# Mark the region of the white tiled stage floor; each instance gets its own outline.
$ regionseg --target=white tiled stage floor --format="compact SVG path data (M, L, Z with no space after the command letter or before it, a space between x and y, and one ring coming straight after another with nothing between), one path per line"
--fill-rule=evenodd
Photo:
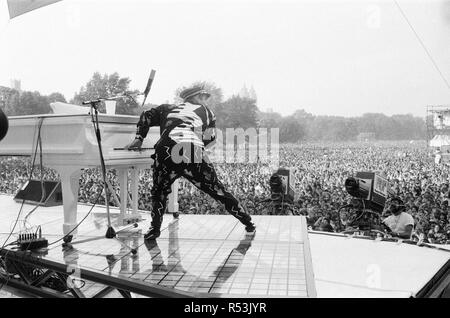
M150 215L142 214L146 220L140 223L134 234L128 234L120 237L125 243L138 249L138 254L134 257L116 241L103 238L106 230L105 207L98 206L92 212L102 212L102 216L90 215L80 227L79 238L100 237L96 241L75 245L75 250L63 252L59 242L51 246L46 257L67 264L100 271L108 275L133 279L152 284L209 296L268 297L302 297L314 295L314 287L318 297L412 297L450 260L450 253L429 248L390 242L382 242L345 237L341 235L302 231L302 216L254 216L257 229L256 236L246 236L243 226L230 215L180 215L178 222L169 214L164 219L162 235L156 242L145 244L142 235L150 224ZM38 208L28 221L33 225L41 225L46 238L51 242L61 238L63 218L62 206L44 208ZM0 195L0 244L4 241L12 226L20 207L10 196ZM91 206L79 204L78 220L82 220ZM101 287L87 283L86 294L94 294ZM21 219L33 207L25 204ZM311 251L306 247L305 243L309 243Z
M174 219L171 214L165 216L161 236L158 240L151 242L144 242L142 235L148 228L150 221L149 214L144 215L145 220L139 223L139 227L129 232L120 234L119 238L129 246L137 247L138 253L134 256L114 240L104 238L106 228L105 207L97 206L79 228L78 240L98 236L99 240L77 244L71 251L62 251L61 241L50 246L46 258L68 265L77 265L83 268L94 269L116 277L124 277L199 295L241 297L306 297L315 295L311 258L307 244L306 225L303 217L294 217L254 216L257 227L256 235L246 235L243 225L230 215L180 215L180 219ZM41 225L43 233L50 243L58 240L62 235L62 207L39 207L28 220L29 225ZM0 243L5 240L12 227L20 208L20 204L14 202L10 196L0 196L1 217L0 228ZM78 222L82 219L91 207L86 205L78 205ZM33 208L29 205L25 205L20 220ZM95 294L95 285L86 285L90 293ZM117 210L113 209L113 220L116 220ZM15 231L22 228L23 221L19 223ZM100 217L95 212L102 212Z

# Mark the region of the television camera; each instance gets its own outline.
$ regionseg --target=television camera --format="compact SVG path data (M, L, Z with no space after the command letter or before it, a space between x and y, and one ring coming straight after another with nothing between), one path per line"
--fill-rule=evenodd
M261 202L269 202L270 204L269 215L287 215L298 214L295 210L294 206L295 188L295 168L279 168L271 175L269 182L271 197Z
M366 234L373 232L387 233L390 229L382 223L382 214L385 209L385 205L388 203L390 208L404 208L403 202L399 198L395 198L388 201L388 197L392 196L393 194L389 187L389 183L387 179L383 177L378 173L374 172L357 172L355 176L347 178L344 185L346 190L353 198L350 203L344 206L339 209L339 214L341 226L345 228L344 232L362 232Z

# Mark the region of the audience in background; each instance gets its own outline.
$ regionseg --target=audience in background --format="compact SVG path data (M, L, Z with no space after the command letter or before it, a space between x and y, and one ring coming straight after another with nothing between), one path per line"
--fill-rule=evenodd
M450 225L449 200L447 196L449 189L449 167L444 163L436 164L428 152L425 143L387 142L375 143L330 143L284 144L280 146L280 166L296 168L295 181L296 193L295 208L299 213L308 217L309 223L314 229L326 231L342 231L337 211L351 199L344 187L344 180L358 171L378 171L390 181L391 188L405 203L407 212L415 218L414 238L423 238L428 242L441 244L450 243ZM268 165L263 163L221 163L216 165L218 175L227 188L244 204L250 214L259 215L269 214L271 210L270 203L260 202L270 197L269 179L272 173ZM224 207L197 189L185 179L180 179L179 196L180 213L197 214L226 214ZM29 178L29 157L0 157L0 193L15 194ZM79 202L94 203L102 186L101 172L97 169L85 169L80 179ZM142 170L140 175L139 190L139 209L151 211L151 193L152 179L151 170ZM47 180L58 180L59 176L54 170L45 168L43 178ZM110 169L108 177L116 191L119 195L118 183L115 171ZM35 166L32 179L40 179L39 167ZM105 200L104 192L97 203L104 204ZM116 203L111 199L111 205Z

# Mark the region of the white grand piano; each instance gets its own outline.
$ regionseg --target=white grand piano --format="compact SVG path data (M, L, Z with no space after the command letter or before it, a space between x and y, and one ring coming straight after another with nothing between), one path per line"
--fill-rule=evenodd
M60 174L62 188L64 216L63 233L68 234L77 224L77 208L79 185L79 179L84 168L100 167L100 157L91 115L87 114L74 114L70 115L58 114L50 114L46 115L22 116L9 117L9 130L6 136L0 143L0 155L24 155L33 156L40 122L42 121L40 133L42 142L43 165L56 170ZM107 169L116 169L120 187L120 208L119 225L124 225L140 220L140 215L138 211L138 192L139 170L151 167L152 161L150 157L153 152L153 147L159 137L159 127L152 127L143 143L142 151L133 151L123 150L123 147L134 139L138 116L112 115L98 114L102 141L102 147L105 164ZM168 210L172 212L178 212L177 195L179 183L175 182L172 187L172 192L169 197ZM130 183L131 201L129 202L128 188ZM35 161L39 163L39 151ZM76 230L70 234L76 236ZM131 209L127 208L131 202Z

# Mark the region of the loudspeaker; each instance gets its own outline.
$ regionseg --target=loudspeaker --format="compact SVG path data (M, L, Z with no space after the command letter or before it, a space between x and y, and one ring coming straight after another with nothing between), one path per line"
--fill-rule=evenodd
M382 211L384 208L386 200L390 191L389 184L388 180L378 174L374 172L357 172L356 175L357 178L362 179L366 182L366 188L364 189L368 191L368 197L364 199L370 201L371 205L371 208L377 211ZM362 184L360 181L360 188Z
M0 141L5 137L8 131L9 126L8 119L6 115L2 110L1 108L0 111Z
M60 182L44 180L43 184L45 195L41 203L42 195L42 186L40 180L32 180L26 183L13 199L21 204L24 199L26 203L44 206L53 206L62 205L63 202L61 185Z

